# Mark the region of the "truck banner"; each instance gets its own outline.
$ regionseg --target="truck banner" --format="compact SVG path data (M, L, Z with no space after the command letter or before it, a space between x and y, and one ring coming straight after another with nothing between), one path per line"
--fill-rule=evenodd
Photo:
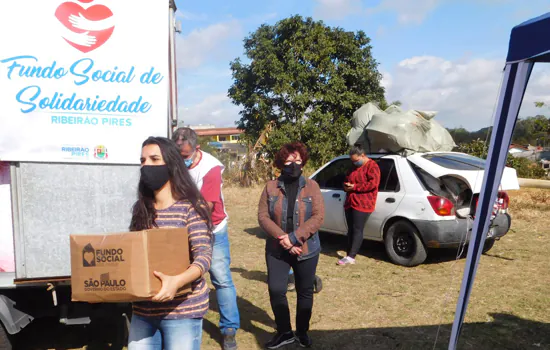
M167 136L168 126L169 74L169 23L168 0L67 0L22 0L0 2L0 71L0 161L57 162L139 164L141 143L149 136Z

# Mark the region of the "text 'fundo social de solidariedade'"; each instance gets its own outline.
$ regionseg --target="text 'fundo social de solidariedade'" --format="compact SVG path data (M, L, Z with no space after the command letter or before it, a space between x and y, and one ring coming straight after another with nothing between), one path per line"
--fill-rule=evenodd
M142 95L132 100L126 100L119 95L112 99L103 98L99 95L92 97L83 97L74 92L70 94L55 92L46 97L41 87L35 83L21 89L15 96L16 101L21 104L21 112L25 114L41 110L49 113L53 112L81 114L85 116L51 116L51 124L79 124L121 126L132 126L132 119L128 116L135 116L144 115L152 108L152 104L144 99ZM96 67L96 62L90 58L83 58L76 61L68 67L60 67L55 60L47 65L40 65L39 61L35 56L21 55L0 60L1 64L7 65L7 79L13 81L17 79L73 79L74 86L83 86L92 82L131 84L139 74L139 83L146 85L152 84L156 85L163 81L164 77L161 73L155 72L155 68L151 67L147 72L138 73L133 65L125 71L117 66L107 69L100 69ZM100 118L87 116L84 114L109 114L124 115L128 118Z

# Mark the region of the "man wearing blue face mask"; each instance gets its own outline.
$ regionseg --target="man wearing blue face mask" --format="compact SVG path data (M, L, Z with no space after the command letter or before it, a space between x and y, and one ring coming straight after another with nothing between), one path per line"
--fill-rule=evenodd
M222 174L224 170L224 166L220 161L210 154L201 150L196 132L189 128L179 128L174 133L172 138L178 147L191 176L210 207L212 217L214 241L210 274L211 280L216 290L217 300L220 312L220 329L223 336L223 350L237 350L237 344L235 338L237 330L240 326L240 318L237 303L237 296L230 269L230 248L228 236L228 217L225 207L222 191Z
M360 144L355 144L350 151L350 158L355 168L348 173L344 185L344 190L347 194L346 200L344 205L348 229L348 238L347 255L338 261L337 265L342 265L355 264L355 258L359 250L363 240L363 233L365 225L372 212L375 210L380 180L380 169L376 162L368 158L365 151Z

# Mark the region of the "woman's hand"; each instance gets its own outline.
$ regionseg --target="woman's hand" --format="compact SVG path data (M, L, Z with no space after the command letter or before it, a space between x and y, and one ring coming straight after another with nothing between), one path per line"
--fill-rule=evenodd
M345 192L349 192L353 191L354 187L355 189L355 184L349 183L344 183L344 190Z
M289 250L289 252L290 254L295 255L297 256L302 254L302 249L300 247L294 246Z
M287 234L279 237L278 236L279 242L279 244L286 250L292 249L293 245L290 240L288 234Z
M169 276L164 274L160 272L155 271L154 274L161 282L162 284L161 290L152 299L152 301L157 302L165 302L173 300L175 296L178 289L181 288L178 276Z

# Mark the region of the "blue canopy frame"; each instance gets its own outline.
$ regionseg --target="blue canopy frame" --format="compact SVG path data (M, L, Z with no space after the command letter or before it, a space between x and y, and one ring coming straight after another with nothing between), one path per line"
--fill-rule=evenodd
M504 70L503 83L500 92L494 122L481 193L475 215L462 283L458 301L448 349L456 350L477 269L491 220L491 215L505 166L511 140L525 92L535 62L550 62L550 41L547 37L550 33L550 12L525 22L513 28L511 32L508 53Z

